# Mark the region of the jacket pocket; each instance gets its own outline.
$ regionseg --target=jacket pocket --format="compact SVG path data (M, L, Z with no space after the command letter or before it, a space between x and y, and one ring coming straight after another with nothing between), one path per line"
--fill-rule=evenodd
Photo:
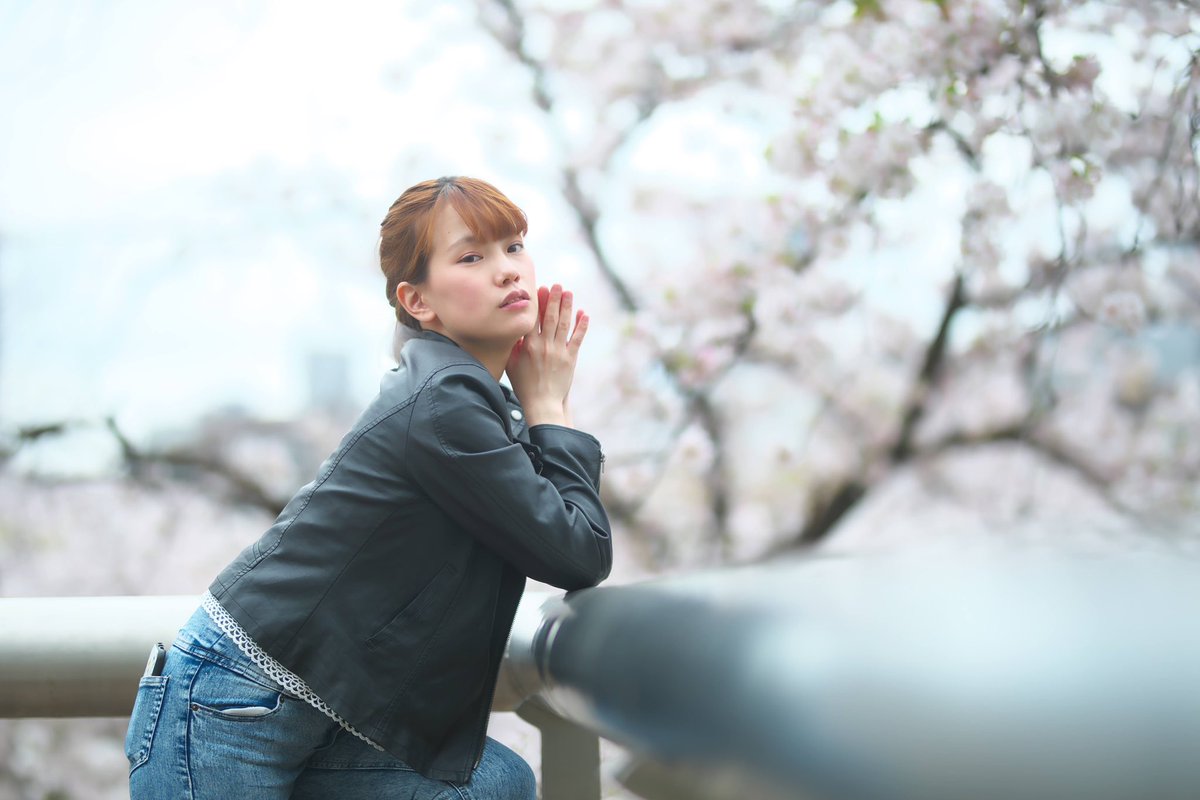
M148 760L156 731L169 678L164 675L143 677L140 681L125 740L125 752L129 765L130 775Z
M451 564L446 562L429 582L384 625L366 640L367 649L377 652L402 653L407 649L416 649L436 626L446 607L445 597L458 570Z

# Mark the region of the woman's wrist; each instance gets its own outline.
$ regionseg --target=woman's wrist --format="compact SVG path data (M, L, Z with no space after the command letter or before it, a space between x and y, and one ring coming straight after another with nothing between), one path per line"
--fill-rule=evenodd
M563 404L548 403L525 406L525 414L526 422L530 427L541 424L553 424L567 427L571 427L570 418Z

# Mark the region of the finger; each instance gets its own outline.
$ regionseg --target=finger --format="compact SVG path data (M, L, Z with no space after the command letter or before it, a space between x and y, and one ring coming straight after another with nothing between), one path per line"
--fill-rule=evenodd
M569 291L564 291L561 298L557 330L555 336L556 340L566 342L569 334L572 320L573 294Z
M562 295L562 287L558 284L554 284L549 290L548 297L543 318L541 331L543 336L553 336L557 330L559 317L559 312Z
M540 331L544 323L545 313L549 303L549 299L550 291L548 287L542 286L537 290L538 306L538 330Z
M577 353L587 333L589 321L589 317L582 310L577 312L574 330L571 339L568 344L569 349L574 353Z

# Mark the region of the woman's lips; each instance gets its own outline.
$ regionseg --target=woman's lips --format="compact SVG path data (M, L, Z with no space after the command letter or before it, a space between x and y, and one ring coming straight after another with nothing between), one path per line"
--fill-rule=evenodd
M503 308L523 308L528 306L530 299L528 293L521 291L515 291L508 294L500 306Z

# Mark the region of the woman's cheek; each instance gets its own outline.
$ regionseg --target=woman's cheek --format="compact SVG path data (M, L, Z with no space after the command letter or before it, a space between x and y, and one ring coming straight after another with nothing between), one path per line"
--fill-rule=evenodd
M456 286L455 296L460 306L464 311L475 312L481 311L486 303L487 293L487 287L481 286L474 282L465 281Z

